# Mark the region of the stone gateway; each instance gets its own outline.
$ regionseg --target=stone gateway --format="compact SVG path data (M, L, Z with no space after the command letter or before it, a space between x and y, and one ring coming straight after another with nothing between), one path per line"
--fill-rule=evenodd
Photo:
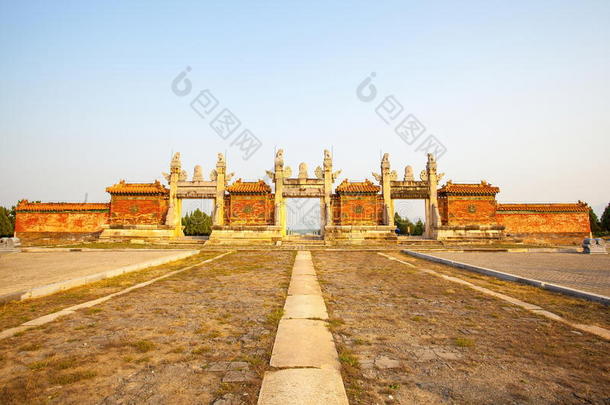
M411 165L400 170L405 176L399 181L396 169L392 171L389 154L384 154L380 163L380 173L371 173L377 184L369 180L357 181L344 180L335 187L335 182L342 170L333 170L332 154L325 149L321 164L313 170L314 177L310 177L307 163L300 163L295 177L284 161L284 151L279 149L274 160L274 171L266 171L273 184L261 180L255 181L232 180L234 173L228 173L224 155L219 153L214 168L207 180L200 165L194 167L192 180L183 168L180 153L175 153L170 163L169 173L163 173L167 186L157 181L150 183L128 183L124 180L106 189L110 196L110 203L31 203L23 199L16 208L16 235L26 243L51 242L59 240L119 240L142 239L153 241L169 241L183 237L182 216L182 200L187 199L207 199L213 201L211 244L278 244L287 237L286 198L320 199L320 232L325 244L395 243L397 239L394 217L394 201L400 199L422 199L425 207L425 238L441 240L495 241L511 238L532 242L579 243L590 234L587 204L580 202L569 204L500 204L495 198L501 189L484 181L474 184L460 184L449 181L438 188L444 174L437 171L437 162L432 154L428 154L427 164L417 180Z

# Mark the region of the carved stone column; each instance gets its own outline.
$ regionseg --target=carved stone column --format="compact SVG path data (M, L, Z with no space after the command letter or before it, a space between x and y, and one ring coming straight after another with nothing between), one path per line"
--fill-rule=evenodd
M286 218L285 201L283 195L284 167L283 150L279 149L276 154L274 165L275 200L275 225L281 227L281 232L282 236L286 236Z
M438 210L438 201L437 194L438 182L442 176L437 174L437 164L433 154L429 153L426 167L426 171L429 188L429 202L428 204L429 208L428 217L426 223L426 237L430 238L434 237L435 229L438 225L438 220L440 217Z
M425 228L423 236L425 237L429 237L430 233L430 225L431 221L430 214L430 202L429 198L424 200L425 204L425 217L424 221Z
M181 201L177 196L178 181L180 180L181 172L182 172L181 168L180 153L177 151L174 155L170 164L170 174L165 176L169 184L169 205L166 220L166 224L174 228L174 236L178 237L183 236L181 220Z
M394 226L394 215L393 202L391 196L391 180L395 179L396 175L390 171L389 153L384 153L381 163L381 182L383 199L384 207L384 225Z
M225 191L227 179L226 174L226 162L223 154L219 152L216 167L215 175L216 185L216 194L214 206L213 225L218 226L224 226L225 195Z
M321 231L324 235L324 230L327 225L332 225L332 213L331 202L333 190L333 185L334 179L332 157L329 150L324 150L323 170L324 186L323 211L321 214L322 220L321 227Z

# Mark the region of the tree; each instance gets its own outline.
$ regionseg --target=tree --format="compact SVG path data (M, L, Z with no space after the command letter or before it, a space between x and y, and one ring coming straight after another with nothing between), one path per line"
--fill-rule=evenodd
M0 207L0 237L12 237L14 234L14 225L10 218L10 210L4 207Z
M399 234L405 235L409 235L412 234L414 227L413 223L407 218L403 218L397 213L395 213L394 218L394 222L399 231Z
M415 235L423 235L424 231L424 225L420 218L419 218L415 224L412 234Z
M603 232L610 232L610 202L605 209L601 217L600 226Z
M197 208L193 213L187 213L187 215L182 218L182 223L184 227L184 235L190 236L209 235L211 232L211 226L212 224L211 217Z
M600 221L599 221L597 216L591 207L589 211L589 216L591 232L596 233L601 231Z

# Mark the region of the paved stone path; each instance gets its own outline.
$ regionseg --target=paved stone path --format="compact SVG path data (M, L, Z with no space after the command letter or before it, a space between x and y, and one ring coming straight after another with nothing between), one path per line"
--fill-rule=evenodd
M157 251L135 250L129 251L112 251L108 250L100 251L69 252L65 251L37 253L24 252L4 255L0 255L0 296L77 278L85 277L123 267L136 265L151 261L165 261L185 252L172 250Z
M334 342L326 323L328 316L309 251L299 251L296 257L283 316L279 324L271 358L270 365L278 370L265 373L258 401L260 405L308 404L347 405L348 401L340 371L340 365Z
M610 255L587 255L580 253L516 253L494 252L426 252L433 256L496 270L522 277L534 279L606 296L610 296Z

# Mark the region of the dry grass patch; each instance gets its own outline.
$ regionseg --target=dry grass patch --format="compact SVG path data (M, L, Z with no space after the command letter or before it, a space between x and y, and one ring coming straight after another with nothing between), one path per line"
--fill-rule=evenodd
M610 330L610 312L606 305L553 292L536 287L509 281L502 280L492 277L438 263L416 258L398 252L394 252L389 255L416 265L421 268L430 269L440 273L460 278L479 286L484 287L541 307L562 317L573 322L596 325Z
M70 306L105 296L142 282L219 255L223 252L204 251L194 256L166 264L122 275L71 289L45 297L21 301L16 301L0 304L0 330L6 329L17 326L28 321L60 310ZM94 314L102 310L98 308L88 308L87 312Z
M467 403L472 404L505 403L535 404L540 403L573 403L577 397L579 402L604 403L610 396L610 366L607 361L610 343L593 335L571 330L568 326L530 313L505 302L435 276L425 274L372 252L327 252L313 253L314 264L319 278L325 281L322 287L330 318L343 320L330 327L339 352L345 386L351 404L418 403ZM363 346L362 341L372 342Z
M44 330L29 330L25 336L13 337L0 342L0 355L6 358L0 365L0 403L45 403L51 394L53 403L140 403L144 392L151 398L171 398L174 403L215 403L221 393L234 395L247 404L255 404L262 377L268 366L278 321L286 296L286 288L294 258L294 252L274 251L270 252L237 252L201 267L197 267L118 297L98 305L102 311L92 314L84 310L50 323ZM211 364L247 361L249 381L235 383L221 383L227 372L209 370ZM17 352L18 348L27 344L40 344L40 350L32 352ZM68 384L69 389L53 390L53 383L61 379ZM97 374L89 378L85 373L89 371ZM29 369L26 365L40 361Z

